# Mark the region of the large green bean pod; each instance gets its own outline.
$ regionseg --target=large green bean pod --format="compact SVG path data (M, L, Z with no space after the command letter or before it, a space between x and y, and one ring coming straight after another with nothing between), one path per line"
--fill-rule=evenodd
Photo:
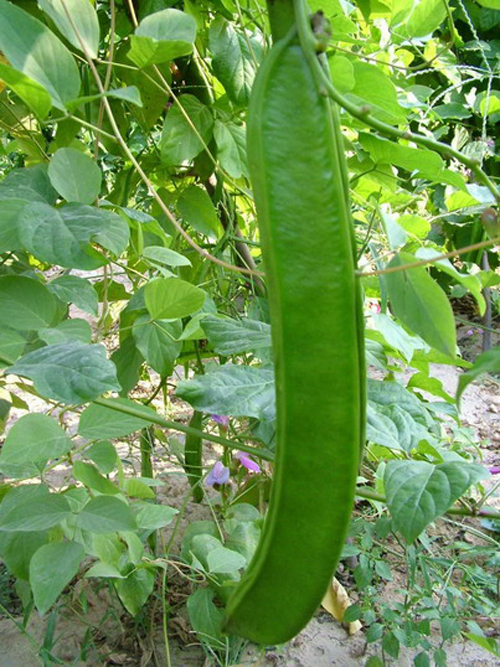
M228 602L224 629L262 644L282 643L294 637L307 623L319 605L338 562L352 509L359 456L364 403L362 323L345 178L341 170L342 149L329 100L319 94L317 85L297 38L292 34L274 46L260 69L252 92L248 121L248 149L250 173L256 202L269 296L276 375L277 417L277 447L272 494L262 537L255 555L238 588Z

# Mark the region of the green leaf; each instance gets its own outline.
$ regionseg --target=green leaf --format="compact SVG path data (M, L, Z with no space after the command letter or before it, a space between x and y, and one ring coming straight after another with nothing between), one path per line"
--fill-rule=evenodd
M182 331L182 324L180 320L171 321L165 320L151 320L148 314L140 316L135 320L132 331L133 336L137 347L149 365L163 377L167 377L172 373L175 362L182 349L182 343L177 340Z
M246 558L239 553L224 547L220 547L209 552L207 556L207 562L210 573L214 574L237 573L240 569L245 567L246 563Z
M446 169L443 160L436 152L426 149L408 147L387 139L377 137L373 134L361 133L359 138L362 146L370 155L375 162L392 164L411 172L415 172L415 177L425 178L438 183L448 183L460 189L465 190L465 184L462 177L457 173Z
M213 118L209 108L204 105L195 97L189 94L185 94L178 97L178 102L169 110L164 124L160 142L161 158L163 163L168 166L181 165L184 161L189 161L196 157L208 143L212 137ZM189 119L189 123L181 110L180 105Z
M422 0L418 3L409 3L411 10L402 24L397 24L396 34L404 39L408 39L422 37L429 35L436 30L446 17L446 6L439 0Z
M142 20L131 37L131 48L127 56L141 69L155 63L162 63L191 54L196 37L196 23L193 17L186 13L175 9L169 8L148 15Z
M41 201L50 204L54 204L57 199L57 193L51 185L48 175L48 164L40 164L27 168L12 169L0 184L0 200L15 198L19 198L28 201Z
M389 461L386 466L384 480L388 506L395 525L409 544L435 519L443 514L470 486L487 477L489 473L482 465L465 462L453 462L433 465L424 461Z
M107 440L103 440L94 444L90 448L86 449L83 455L93 461L104 474L108 474L114 470L118 461L118 455L115 448L112 443Z
M358 104L368 103L370 107L370 113L381 120L388 123L401 122L406 118L406 112L398 103L397 93L396 88L391 79L375 66L357 60L352 63L354 70L354 87L347 93L347 97L352 98Z
M48 542L48 532L20 532L4 533L0 532L0 554L10 573L19 578L28 581L29 579L29 564L34 554L40 547Z
M9 361L12 362L16 361L22 354L27 343L26 339L16 331L5 326L0 327L0 356ZM1 361L0 365L3 365Z
M223 611L214 605L215 592L210 588L200 588L189 596L187 602L187 608L190 624L197 634L200 642L220 648L221 625L223 617Z
M449 302L444 292L423 267L416 267L411 269L388 273L385 277L392 311L401 322L435 349L451 357L456 357L456 331L453 313ZM399 253L389 263L388 268L399 267L416 262L414 256L407 253Z
M153 591L155 580L154 574L148 569L141 568L134 571L125 579L120 579L114 583L118 595L125 608L130 614L134 616L138 614Z
M90 325L86 320L76 318L65 320L55 327L38 330L38 334L39 338L49 345L73 341L79 342L87 344L91 342L92 334L92 330Z
M275 411L275 401L274 374L272 370L254 367L225 365L203 375L197 376L191 380L179 382L176 395L188 402L197 410L204 412L226 415L256 417L260 419L274 417Z
M29 202L23 199L2 199L2 190L0 186L0 199L2 210L2 215L0 218L0 253L13 250L21 249L22 245L18 235L18 220L23 209Z
M181 254L168 248L161 246L148 246L143 251L142 255L147 259L159 264L173 267L186 266L191 266L192 264L188 258Z
M205 190L193 185L183 191L177 202L177 208L180 216L198 232L207 236L213 239L217 238L221 226L218 217L211 199Z
M463 392L468 385L469 384L477 379L482 373L495 373L500 372L500 346L498 346L480 355L476 360L472 368L459 376L456 397L457 404L459 403Z
M150 408L143 405L127 399L121 398L119 399L111 399L107 402L132 408L139 411L144 415L144 419L130 416L114 409L94 404L85 409L80 418L78 432L82 437L90 439L103 438L119 438L130 434L147 426L150 417L156 417L156 412Z
M138 527L144 530L156 530L164 527L170 524L175 516L179 511L174 508L166 506L142 502L134 502L131 507Z
M60 32L76 49L89 55L92 59L97 58L98 54L100 33L98 17L92 3L88 0L39 0L39 6L54 22Z
M48 172L51 183L61 196L69 202L75 202L85 204L90 204L94 202L100 193L102 177L101 171L95 161L84 153L73 148L59 148L51 159Z
M29 331L36 330L52 324L56 315L56 300L50 291L38 281L24 276L2 276L0 280L0 325L9 327L13 329Z
M70 515L70 506L65 498L56 494L48 494L25 499L20 499L19 503L5 512L0 512L0 531L38 531L45 530L60 523L64 519Z
M371 314L376 329L380 332L388 344L403 355L408 362L410 362L415 351L426 346L422 340L410 335L395 321L385 314Z
M355 76L353 63L345 56L335 54L335 55L328 60L331 78L334 85L337 90L342 93L352 91L355 86Z
M48 114L52 106L52 100L46 89L41 85L21 72L0 62L0 80L2 80L30 107L39 118L43 120Z
M143 107L140 91L136 86L125 86L125 87L114 89L110 89L102 93L91 95L82 96L68 102L67 102L66 106L70 111L78 109L80 106L102 99L103 97L121 100L128 102L140 108Z
M91 489L103 494L111 495L119 493L118 487L105 477L99 473L97 469L93 465L80 461L75 461L73 465L73 476L75 479Z
M214 136L217 147L217 157L223 169L233 178L238 179L242 176L248 176L246 142L246 131L244 127L230 122L223 123L216 119L214 126Z
M497 657L500 657L500 651L497 646L497 643L494 637L486 637L476 634L470 633L466 633L466 637L473 642L479 646ZM499 9L500 7L500 1L499 3Z
M92 400L106 392L120 389L116 376L116 369L111 361L107 360L105 348L101 345L87 345L74 342L61 343L63 344L52 345L36 350L24 356L9 369L11 373L30 378L34 383L36 389L42 396L69 404L81 404Z
M236 320L228 318L216 317L209 315L203 318L201 325L210 343L214 346L215 353L226 356L263 349L271 348L271 328L269 324L255 320L245 318L241 320Z
M75 220L74 216L66 217L69 212L66 208L56 209L46 204L38 202L29 203L21 210L18 221L18 234L23 247L40 260L67 267L88 270L92 270L104 264L106 260L88 244L95 230L85 226L85 221Z
M52 98L53 104L63 110L65 102L78 96L80 85L80 81L78 69L72 55L57 37L42 23L23 10L6 0L0 0L0 49L8 60L10 65L38 83L48 91Z
M87 280L78 276L66 275L50 281L47 286L59 299L65 303L72 303L82 310L96 316L98 315L98 295L91 283Z
M40 614L45 614L50 608L64 589L77 574L81 562L85 554L83 547L75 542L61 542L41 546L31 559L30 566L30 584L33 592L34 602Z
M57 458L67 453L72 448L72 442L65 432L54 419L46 415L40 414L29 414L21 417L10 429L1 450L0 463L34 463L44 460Z
M236 31L231 23L220 15L211 22L209 32L209 48L212 55L212 64L215 75L223 85L231 101L238 105L243 105L247 104L258 66L262 58L263 52L261 43L240 31Z
M459 283L465 286L468 291L474 296L478 304L480 314L484 315L486 305L484 297L482 293L482 286L478 276L463 274L458 271L448 259L441 259L433 262L433 266L454 278ZM419 259L426 259L435 260L441 253L433 248L419 248L414 255Z
M177 278L169 278L167 279L156 279L148 282L145 288L144 293L146 306L152 318L156 320L169 319L176 319L186 317L195 313L203 306L206 296L204 292L190 283Z
M83 530L87 530L94 533L101 534L109 533L119 531L125 531L134 530L137 526L132 514L128 505L115 497L103 495L90 500L76 516L76 522L78 527Z

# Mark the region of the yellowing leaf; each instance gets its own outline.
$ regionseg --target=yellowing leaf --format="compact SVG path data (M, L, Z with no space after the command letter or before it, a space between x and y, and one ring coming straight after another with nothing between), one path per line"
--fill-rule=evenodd
M337 621L342 622L343 617L346 610L351 604L345 588L341 585L335 577L332 580L331 584L324 597L321 604ZM351 636L360 630L362 626L359 620L358 620L348 623L348 631Z

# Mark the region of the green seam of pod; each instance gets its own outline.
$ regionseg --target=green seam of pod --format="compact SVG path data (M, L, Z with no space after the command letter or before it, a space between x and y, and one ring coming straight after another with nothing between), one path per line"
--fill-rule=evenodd
M184 469L190 484L193 490L193 498L198 504L203 500L203 490L201 486L202 473L203 469L202 464L202 440L201 436L189 434L185 438L184 461ZM202 427L203 412L195 411L189 423L190 427L195 428L201 431Z
M228 604L223 629L261 644L278 644L289 640L305 626L321 602L340 557L352 509L359 457L363 403L363 345L350 220L334 118L329 100L318 93L319 89L294 31L274 46L260 69L251 96L247 128L249 165L258 215L269 296L276 377L277 415L277 447L271 500L260 543L252 561Z

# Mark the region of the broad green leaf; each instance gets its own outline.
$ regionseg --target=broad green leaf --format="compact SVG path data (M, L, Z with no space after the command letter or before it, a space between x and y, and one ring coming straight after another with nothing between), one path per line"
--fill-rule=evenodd
M63 110L65 102L78 96L80 85L80 80L77 66L71 54L59 39L42 23L20 8L5 0L0 0L0 49L8 60L11 66L37 82L48 91L52 98L53 104Z
M211 22L209 32L209 46L212 57L212 64L215 75L223 85L229 98L237 105L245 105L248 101L250 93L259 63L263 54L262 44L249 35L235 29L229 21L220 15Z
M431 225L429 221L417 215L408 214L406 215L402 215L397 218L397 222L399 226L412 235L420 239L425 239L430 231L431 229Z
M128 56L135 64L142 68L155 63L162 63L191 54L196 37L196 23L193 17L186 13L172 8L168 8L145 17L140 23L131 37L131 47Z
M51 159L48 172L51 183L61 196L69 202L73 202L85 204L90 204L94 202L100 193L102 177L101 171L95 161L84 153L73 148L59 148ZM89 0L81 0L86 2Z
M22 199L2 199L2 190L0 186L0 198L2 213L0 220L0 253L6 252L23 248L18 233L18 222L23 208L29 204L29 201Z
M81 461L75 461L73 465L73 477L78 481L101 494L111 495L119 493L118 487L105 477L101 475L95 466Z
M378 409L376 404L369 404L367 408L367 414L366 437L370 442L387 447L393 450L400 450L405 448L400 443L398 437L398 429L390 417L384 414Z
M44 531L38 532L0 532L0 554L3 561L11 574L26 581L29 581L29 566L31 559L34 554L40 547L48 542L48 533Z
M498 346L480 355L476 360L472 368L459 376L456 398L457 403L459 403L463 392L469 384L477 379L482 373L495 373L500 372L500 346Z
M146 285L144 293L146 306L152 318L156 320L169 319L176 319L186 317L195 313L203 306L206 296L204 292L190 283L177 278L169 278L167 279L156 279L151 281Z
M103 97L116 99L128 102L141 108L143 107L140 91L136 86L127 86L120 88L110 89L102 93L91 95L82 96L70 101L66 105L69 110L74 110L83 105L102 99Z
M237 320L208 315L201 320L201 325L210 343L213 345L215 352L225 356L258 350L262 348L270 348L272 344L271 339L271 329L270 325L256 320L245 319Z
M426 347L421 339L410 335L395 321L385 314L372 314L371 316L375 327L382 335L388 344L403 355L408 362L410 362L415 351Z
M9 369L11 373L30 378L41 395L68 404L81 404L92 400L106 392L120 389L116 376L116 368L106 357L106 349L101 345L87 345L74 342L61 343L63 344L52 345L36 350L24 356Z
M207 236L213 239L217 238L221 225L211 199L205 190L199 187L192 185L183 191L177 202L177 208L180 216L198 232Z
M18 235L23 247L40 260L66 267L87 270L92 270L104 264L106 260L90 246L90 241L95 229L85 227L85 220L66 219L66 214L70 212L66 208L57 209L40 202L28 203L21 211L18 220Z
M433 262L434 266L451 276L459 283L463 285L473 295L477 302L480 314L484 315L486 304L482 291L482 286L478 276L463 274L458 271L448 259L441 259ZM430 248L419 248L414 255L419 259L427 259L434 260L442 254L440 251Z
M49 345L58 344L73 341L80 342L86 344L91 343L92 331L90 324L86 320L76 318L65 320L55 327L42 329L38 331L39 338Z
M368 379L367 384L367 390L369 400L382 406L389 407L393 405L397 405L411 415L416 422L429 429L434 428L434 423L423 403L412 393L399 383L394 381L383 381L372 379Z
M107 440L103 440L94 444L90 448L86 449L83 455L93 461L104 474L108 474L114 470L118 461L118 455L115 448L111 442Z
M97 14L90 0L39 0L40 7L54 22L61 34L78 50L85 53L94 59L98 55L100 31Z
M61 542L42 545L33 556L30 563L30 583L33 594L35 606L41 614L45 614L50 608L64 589L77 574L80 563L83 559L85 554L83 547L75 542Z
M26 339L16 331L7 327L2 325L0 329L0 356L12 363L18 359L22 354L27 343ZM1 361L0 362L3 365Z
M45 530L58 524L70 514L70 507L66 499L62 496L55 494L47 494L27 499L21 498L18 503L0 516L0 531L38 531Z
M41 85L21 72L0 62L0 80L2 80L30 107L39 118L43 120L49 112L52 106L52 100L46 89Z
M98 296L92 284L87 280L78 276L66 275L48 282L47 286L59 299L65 303L72 303L80 309L97 317L98 311Z
M112 354L111 359L115 365L117 370L117 377L121 387L120 396L126 396L137 384L139 380L140 369L145 360L137 348L133 336L128 336L116 351Z
M451 357L456 357L456 331L453 313L449 302L445 294L424 268L420 267L389 273L385 276L392 312L408 328L437 350ZM399 267L416 262L414 256L407 253L400 253L393 258L387 268Z
M146 568L140 568L135 570L125 579L121 579L115 582L115 588L118 595L126 610L133 616L139 613L154 589L155 577L152 571Z
M48 175L48 164L38 164L27 168L19 168L11 170L0 184L0 200L15 198L19 198L28 201L41 201L50 204L54 204L58 197L57 193L51 184Z
M145 427L150 423L149 417L156 417L156 412L150 408L143 405L127 399L122 398L118 399L110 399L111 404L115 404L118 406L130 407L144 415L144 418L130 416L117 410L99 405L91 405L85 409L80 418L78 432L82 437L90 439L103 438L118 438L128 435Z
M347 57L337 54L328 60L331 79L336 89L343 93L352 91L355 86L355 76L353 63Z
M274 374L272 370L254 367L225 365L203 375L197 376L193 379L179 382L176 395L188 402L197 410L205 412L226 415L255 417L260 419L273 417L275 412L275 399Z
M183 255L168 248L161 246L149 246L144 249L142 256L155 263L173 267L186 266L190 266L192 265L189 259Z
M409 544L435 519L443 514L470 486L487 477L490 473L482 466L465 461L445 463L436 465L422 461L389 461L386 466L384 482L388 506L395 525Z
M24 276L2 276L0 280L0 325L5 326L18 330L32 331L53 324L56 316L56 300L50 291L38 281Z
M224 614L222 610L214 604L215 591L211 588L208 587L204 588L200 588L188 597L187 604L187 609L190 623L202 643L212 645L217 648L220 648L221 625Z
M242 176L248 176L247 161L246 138L246 132L244 127L230 122L226 123L216 120L214 126L214 136L217 147L217 157L223 169L233 178L238 179Z
M353 97L357 104L369 104L371 114L383 121L391 123L404 121L406 114L405 110L399 105L396 88L391 79L375 66L357 60L353 62L354 74L354 87L346 94L349 98Z
M179 165L196 157L208 143L212 137L213 118L209 108L192 95L185 94L178 97L178 102L169 110L164 124L160 142L161 158L163 163L168 166Z
M1 451L0 462L24 463L28 463L57 458L67 453L72 448L72 442L65 432L53 418L42 414L29 414L21 417L11 428L8 433Z
M387 139L379 138L372 134L362 133L359 138L362 146L370 155L375 162L392 164L411 172L415 172L417 177L429 179L434 182L451 184L460 189L465 190L465 184L463 178L457 173L445 168L443 160L436 152L426 149L408 147Z
M162 505L143 502L134 502L131 506L137 525L140 529L147 530L156 530L164 527L170 524L173 519L178 512L178 510L174 508Z
M90 500L76 516L77 525L80 529L99 534L109 533L119 531L127 531L136 529L136 524L132 514L128 505L122 501L112 496L103 495Z
M171 321L151 319L148 314L140 316L135 320L132 331L133 336L137 347L148 364L163 377L167 377L172 373L175 362L182 349L182 343L177 341L182 331L182 324L180 320Z
M122 488L123 492L130 498L147 499L152 500L155 498L155 494L153 490L146 484L140 480L136 478L128 478L124 480Z
M439 0L420 0L420 3L411 2L411 11L405 19L404 23L397 26L394 33L404 38L413 38L424 37L430 34L439 27L446 17L446 6Z
M104 208L75 204L70 204L59 209L67 226L81 239L87 239L90 235L90 239L119 256L126 249L129 238L129 227L126 221L118 214Z
M228 539L225 544L228 548L241 554L245 559L247 563L249 563L255 552L258 545L261 533L261 529L252 521L247 521L243 523L238 523L234 529L231 532Z
M245 567L246 563L246 558L239 553L225 547L221 547L211 551L207 556L207 562L209 570L212 574L237 573L240 569Z

